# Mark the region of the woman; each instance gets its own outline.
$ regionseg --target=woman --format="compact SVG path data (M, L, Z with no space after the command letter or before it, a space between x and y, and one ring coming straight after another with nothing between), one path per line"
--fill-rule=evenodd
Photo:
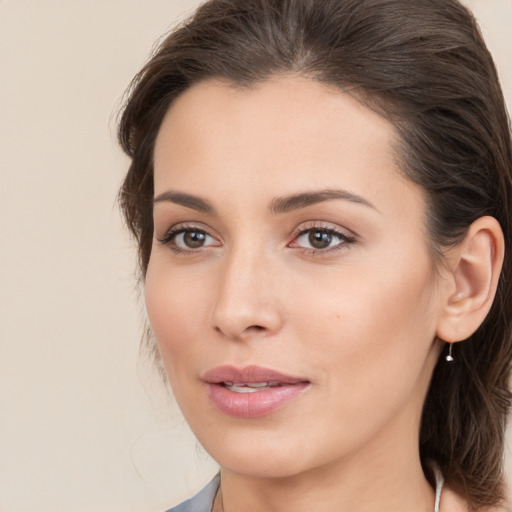
M189 21L169 35L135 79L120 122L120 141L132 162L119 196L128 225L138 241L141 273L157 359L162 362L180 408L199 441L220 465L220 474L197 496L175 511L425 511L498 510L506 500L502 472L503 437L510 400L508 384L511 356L511 240L512 156L509 125L495 68L472 16L455 0L212 0L201 6Z

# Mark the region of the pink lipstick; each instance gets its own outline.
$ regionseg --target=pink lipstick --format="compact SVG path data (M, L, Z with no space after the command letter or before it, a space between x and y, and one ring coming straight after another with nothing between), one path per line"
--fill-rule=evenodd
M237 368L233 366L220 366L209 371L203 376L203 380L207 383L210 399L219 410L230 416L244 418L251 418L263 416L271 413L282 407L309 387L310 383L307 379L283 374L277 371L257 366L250 366L243 368Z

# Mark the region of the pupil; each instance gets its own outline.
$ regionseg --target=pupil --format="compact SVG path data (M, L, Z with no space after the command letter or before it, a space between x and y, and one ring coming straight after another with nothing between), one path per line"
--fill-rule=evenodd
M327 248L330 244L332 240L332 235L329 233L321 231L312 231L309 235L309 241L312 247L319 249Z
M204 243L205 239L205 234L197 231L189 231L184 233L184 243L190 248L197 248L201 247Z

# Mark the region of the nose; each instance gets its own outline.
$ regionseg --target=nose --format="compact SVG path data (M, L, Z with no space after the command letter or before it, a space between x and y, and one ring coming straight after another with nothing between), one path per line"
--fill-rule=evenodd
M248 248L233 250L222 263L222 267L218 275L217 286L214 303L211 314L211 325L215 330L231 340L241 340L253 337L263 337L275 334L281 329L283 321L282 312L280 305L277 272L276 265L260 251Z

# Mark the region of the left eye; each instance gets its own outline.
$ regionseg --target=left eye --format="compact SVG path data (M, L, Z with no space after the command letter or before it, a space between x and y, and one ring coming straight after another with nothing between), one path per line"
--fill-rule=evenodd
M351 242L350 238L342 234L331 229L319 228L313 228L303 231L294 241L291 247L300 247L318 250L323 250L333 248L342 244Z
M212 238L204 232L199 230L187 230L177 234L174 239L176 245L184 248L191 249L196 249L208 245L208 239Z
M161 244L168 245L176 251L184 251L204 248L213 245L217 245L216 240L210 235L201 229L191 228L179 228L168 233L164 239L160 240Z

